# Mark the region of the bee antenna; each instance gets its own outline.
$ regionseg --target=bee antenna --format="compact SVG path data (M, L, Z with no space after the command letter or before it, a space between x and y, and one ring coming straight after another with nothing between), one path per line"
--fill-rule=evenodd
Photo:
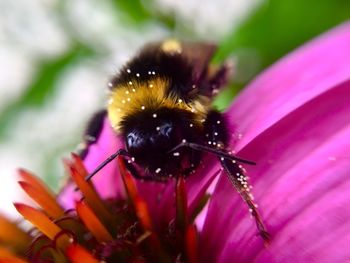
M122 156L130 156L130 154L124 149L120 149L114 153L106 159L91 173L85 177L85 180L88 181L104 167L109 163L115 159L117 157L121 155Z

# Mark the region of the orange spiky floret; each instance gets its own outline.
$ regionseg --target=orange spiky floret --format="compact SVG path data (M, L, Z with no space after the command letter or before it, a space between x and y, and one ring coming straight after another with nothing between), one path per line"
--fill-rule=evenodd
M20 169L21 180L19 185L40 205L39 209L17 202L15 206L20 214L36 227L27 234L13 224L0 218L0 240L5 239L7 245L0 248L0 263L4 254L10 261L24 263L27 258L30 262L44 260L51 262L97 262L101 261L112 262L172 262L180 259L187 262L196 263L197 246L195 241L196 231L191 224L193 216L188 214L186 190L184 179L178 179L176 186L176 218L168 223L169 228L160 230L154 226L154 222L147 203L139 193L134 179L126 169L121 159L118 160L125 189L129 197L125 199L105 200L101 198L94 188L91 182L85 182L86 170L78 156L73 156L72 161L65 162L69 172L83 196L83 200L77 201L74 210L63 211L52 192L42 182L29 172ZM43 202L47 196L49 204ZM12 244L11 250L6 247ZM12 249L17 246L22 249ZM189 253L189 249L196 250Z
M51 240L55 240L56 239L58 234L62 233L62 229L53 222L42 212L34 208L24 204L18 203L14 203L15 207L20 214L27 220L29 221ZM69 243L71 243L69 236L66 235L64 236L58 240L57 244L59 248L61 248L65 249Z
M13 222L9 220L4 216L0 214L0 244L4 241L6 241L6 244L10 247L11 247L16 251L23 251L26 249L27 245L30 241L30 239L29 235L22 230Z
M67 248L66 252L68 257L71 262L76 263L82 263L80 262L89 263L99 263L100 261L95 258L90 252L81 246L77 244L72 244Z
M81 201L76 204L76 210L79 217L83 222L85 225L95 237L99 242L108 242L113 240L113 238L103 224L88 205L85 204L85 202Z
M0 263L23 263L28 262L23 259L19 257L8 249L6 248L0 247Z
M195 225L189 225L186 230L185 237L186 256L187 258L188 263L197 263L199 262L198 253L198 233L196 228Z
M22 169L20 169L19 174L22 180L18 182L22 188L28 195L33 200L43 209L47 215L53 218L58 218L64 216L64 211L62 207L58 203L53 192L37 177L36 177L29 172Z
M84 196L85 200L89 205L92 210L102 218L107 225L114 224L113 216L111 214L108 210L105 204L96 191L90 182L85 181L85 168L84 170L80 167L80 163L66 161L65 163L69 170L70 174L77 186ZM81 173L83 170L83 174Z
M176 223L178 227L180 230L185 231L185 229L188 223L187 199L187 196L185 186L185 182L184 178L181 177L177 180L176 185Z

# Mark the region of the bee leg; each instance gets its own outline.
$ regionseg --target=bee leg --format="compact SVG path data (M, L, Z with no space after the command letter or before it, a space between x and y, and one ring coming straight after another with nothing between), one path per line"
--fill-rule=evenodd
M270 235L267 230L259 213L256 204L254 203L253 196L250 192L250 186L244 173L244 168L236 162L230 160L219 158L222 166L226 172L228 178L236 190L248 206L250 211L252 215L255 220L257 228L261 237L264 239L265 243L268 243L270 239Z
M247 204L252 215L255 220L257 228L261 237L262 237L266 245L270 238L270 236L266 228L258 211L257 206L254 202L252 194L250 192L250 186L247 180L243 166L238 163L244 163L238 159L234 160L226 157L224 155L220 156L218 154L218 158L230 181L235 189L240 195L246 204ZM229 134L227 130L228 125L220 112L213 111L208 114L205 129L206 127L206 137L207 143L210 142L210 146L214 146L217 150L226 151L224 146L228 145Z
M101 110L97 112L96 112L90 120L87 126L83 136L83 142L78 145L78 149L77 150L78 154L81 159L85 159L88 153L89 147L97 141L100 134L102 130L103 124L103 122L105 118L107 113L106 110Z
M167 178L164 178L151 175L140 175L136 168L135 167L132 163L127 161L126 159L122 157L123 163L124 161L125 166L130 173L135 179L143 181L155 182L159 182L163 183L167 182Z

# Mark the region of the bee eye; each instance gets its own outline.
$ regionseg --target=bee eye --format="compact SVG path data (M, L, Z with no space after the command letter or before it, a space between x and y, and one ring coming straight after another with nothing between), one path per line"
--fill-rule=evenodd
M163 124L161 127L160 125L159 133L167 137L170 137L173 132L173 125L169 123L167 123Z
M134 133L130 133L129 135L128 133L127 140L127 144L130 145L134 144L135 140L136 142L136 137Z

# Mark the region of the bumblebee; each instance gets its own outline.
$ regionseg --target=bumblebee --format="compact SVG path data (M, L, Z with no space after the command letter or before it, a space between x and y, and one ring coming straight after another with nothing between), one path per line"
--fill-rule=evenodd
M108 85L110 93L107 109L94 117L87 128L86 145L92 144L98 137L103 118L107 115L113 129L125 144L125 149L119 149L96 168L86 179L88 180L106 165L118 156L122 156L125 161L126 167L135 178L147 181L165 181L170 178L187 177L197 169L205 153L212 154L217 157L232 184L247 204L255 220L260 234L264 240L269 240L269 235L265 227L249 192L249 186L243 168L240 163L254 164L253 162L233 156L228 150L229 138L228 124L223 114L213 108L211 104L214 97L217 93L228 81L231 69L229 62L219 66L209 65L216 48L214 45L205 43L182 43L176 40L166 40L166 41L147 45L131 60L124 66ZM87 146L81 155L84 156L88 150Z

